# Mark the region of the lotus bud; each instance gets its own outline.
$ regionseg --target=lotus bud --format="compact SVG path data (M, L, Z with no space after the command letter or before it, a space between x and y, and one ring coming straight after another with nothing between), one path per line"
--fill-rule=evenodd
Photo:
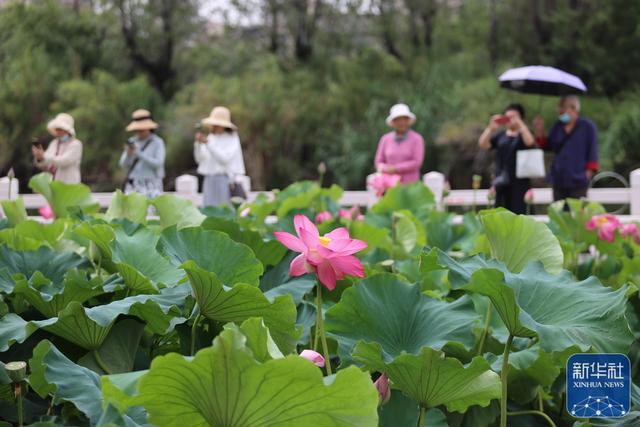
M480 189L481 185L482 178L481 175L475 174L472 177L472 188L475 190Z
M325 360L323 356L319 353L315 351L307 349L306 349L301 352L299 356L304 358L310 361L319 367L324 367L325 365Z
M488 191L487 196L488 201L492 202L495 201L496 197L496 191L494 186L490 187Z
M320 175L324 175L326 173L327 169L326 165L323 161L318 164L318 169L317 167L318 172Z
M332 216L330 212L328 211L322 211L317 214L315 218L315 221L318 225L331 220Z
M524 202L529 205L533 204L534 202L534 192L532 188L531 188L525 193L524 198Z
M15 173L13 168L11 167L7 173L7 177L11 180L13 180L15 177Z
M390 390L388 378L384 372L375 382L374 384L378 392L379 396L379 401L378 406L382 406L390 400L391 394L391 390Z
M26 376L26 372L27 366L26 362L22 361L15 361L7 363L4 367L9 377L13 383L19 383L25 380Z

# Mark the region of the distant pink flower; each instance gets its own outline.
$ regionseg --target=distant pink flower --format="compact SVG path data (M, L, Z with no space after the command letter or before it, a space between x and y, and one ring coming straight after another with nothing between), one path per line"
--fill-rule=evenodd
M396 174L376 173L378 174L374 174L369 183L370 187L375 191L377 197L381 197L388 189L396 186L401 180L401 176Z
M386 403L390 400L391 392L390 390L388 378L384 372L375 382L374 384L378 392L379 396L379 406L380 406Z
M364 221L365 217L365 216L361 214L359 215L354 219L357 221Z
M524 202L529 205L534 203L534 192L533 188L531 188L525 193L524 198Z
M55 215L53 211L49 205L46 205L39 208L38 211L41 217L48 220L48 219L52 219L56 216Z
M317 366L320 367L324 367L325 363L325 360L323 356L319 353L315 351L309 349L305 349L298 355L312 362Z
M330 212L328 211L321 211L316 215L315 220L316 224L318 224L318 225L331 220L332 216Z
M339 217L343 219L347 219L350 220L352 219L352 215L350 211L351 210L349 210L342 208L339 211Z
M356 220L361 214L360 207L357 205L355 205L349 209L340 208L339 213L339 217L343 219L350 220Z
M615 240L615 233L618 227L614 223L608 222L598 228L598 238L603 241L612 242Z
M632 237L634 241L636 244L640 244L640 227L639 229L636 223L628 223L630 224L625 224L621 225L620 229L620 233L622 237L628 237L628 236Z
M315 273L322 284L329 290L333 290L336 285L336 281L344 278L345 274L358 277L364 277L364 269L361 262L353 254L366 248L367 244L363 241L350 238L348 230L342 226L321 237L317 228L305 215L295 215L294 224L297 236L284 232L274 232L275 237L285 246L291 250L300 253L290 264L290 276L299 276L308 273Z
M245 207L240 213L240 217L245 217L249 215L251 210L250 207Z

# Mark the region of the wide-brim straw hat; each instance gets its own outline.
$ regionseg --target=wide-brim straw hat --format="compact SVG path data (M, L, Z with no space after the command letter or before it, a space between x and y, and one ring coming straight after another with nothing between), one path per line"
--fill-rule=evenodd
M229 109L225 107L220 106L213 108L209 116L201 120L203 125L214 126L220 126L225 128L229 128L235 130L237 129L236 125L231 122L231 114Z
M72 116L66 113L59 113L55 118L48 122L47 127L48 132L54 136L56 135L55 129L61 129L73 136L75 136L74 121Z
M393 120L399 117L407 117L410 119L410 123L413 124L416 120L415 114L410 111L408 105L404 104L397 104L391 107L389 115L386 119L387 125L392 126Z
M143 130L152 130L157 129L159 125L153 121L151 113L147 110L143 109L139 109L134 111L132 115L132 120L127 126L125 130L129 132Z

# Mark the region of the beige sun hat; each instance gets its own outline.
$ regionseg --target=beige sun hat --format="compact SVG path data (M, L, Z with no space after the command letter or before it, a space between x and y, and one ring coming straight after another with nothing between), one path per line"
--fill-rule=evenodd
M202 124L210 126L219 126L235 130L237 129L236 125L231 122L231 114L229 109L222 106L218 106L213 108L209 116L203 119L202 120Z
M399 117L408 117L413 125L416 120L415 114L410 111L408 105L400 103L401 104L396 104L391 107L389 115L386 120L387 125L392 126L393 120Z
M73 117L66 113L60 113L53 119L47 124L47 129L51 135L56 136L55 129L61 129L69 133L70 135L75 136L74 121Z
M158 128L158 124L152 120L152 115L148 110L142 109L138 109L132 113L132 120L127 126L125 130L129 132L141 130L153 130Z

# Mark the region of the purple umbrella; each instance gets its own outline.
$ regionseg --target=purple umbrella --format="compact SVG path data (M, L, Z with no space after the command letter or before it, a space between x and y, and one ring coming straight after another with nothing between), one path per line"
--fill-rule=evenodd
M524 93L546 95L552 95L559 96L584 93L588 90L585 85L579 77L549 66L526 66L508 70L499 77L500 86L512 90Z

